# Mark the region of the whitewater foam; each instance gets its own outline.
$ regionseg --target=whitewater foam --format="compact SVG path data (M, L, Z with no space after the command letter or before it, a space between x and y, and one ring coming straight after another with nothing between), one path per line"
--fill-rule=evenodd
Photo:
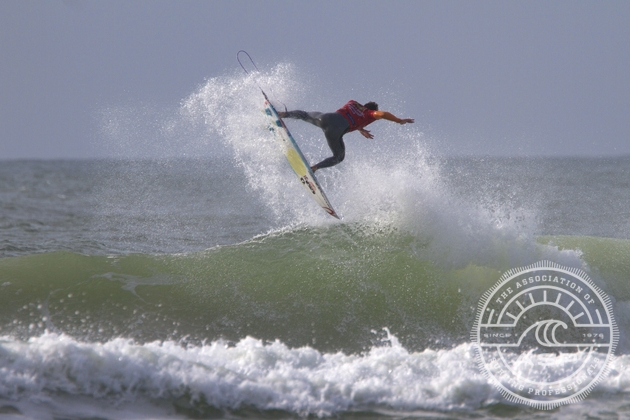
M281 410L300 415L326 415L353 410L384 408L399 410L433 409L448 410L455 408L472 410L497 397L496 391L477 374L470 346L464 345L448 351L426 351L419 353L409 353L391 336L391 346L377 347L362 355L331 354L321 353L309 347L291 349L277 341L266 344L249 336L231 347L220 341L198 347L183 348L175 342L151 343L139 346L128 340L116 339L103 344L78 342L69 337L49 333L22 343L4 337L2 344L2 363L3 377L0 392L6 399L26 396L30 399L46 400L58 392L101 399L106 398L121 402L129 402L141 397L175 399L187 394L193 403L204 403L217 408L234 410L251 405L262 410Z
M213 408L229 412L251 407L261 410L279 410L298 415L328 416L346 412L369 410L393 410L397 412L430 411L456 411L469 412L495 404L501 399L497 389L478 373L472 344L461 344L451 349L410 352L404 349L393 335L388 335L387 342L362 354L322 353L310 347L290 348L278 341L266 342L248 337L232 345L218 341L199 346L183 346L175 342L155 342L142 345L123 339L116 339L103 343L84 343L64 335L48 333L25 342L18 341L4 336L0 342L0 395L3 399L54 403L59 393L82 398L86 397L119 405L131 402L149 400L177 401L183 398L199 410ZM630 392L630 356L621 356L614 361L610 373L593 392L615 394ZM556 363L568 365L574 362L570 355L558 355ZM537 355L529 354L525 363L535 363Z

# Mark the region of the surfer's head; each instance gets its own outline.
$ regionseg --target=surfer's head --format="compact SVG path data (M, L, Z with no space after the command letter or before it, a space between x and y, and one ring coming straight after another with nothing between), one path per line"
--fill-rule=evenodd
M369 102L365 104L364 107L370 110L377 111L378 109L378 104L374 102Z

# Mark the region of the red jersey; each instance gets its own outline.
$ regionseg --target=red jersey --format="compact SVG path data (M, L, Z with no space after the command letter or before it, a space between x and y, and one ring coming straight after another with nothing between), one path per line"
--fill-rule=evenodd
M374 111L366 108L354 100L351 100L342 107L337 112L344 116L350 125L348 132L354 131L362 128L375 121Z

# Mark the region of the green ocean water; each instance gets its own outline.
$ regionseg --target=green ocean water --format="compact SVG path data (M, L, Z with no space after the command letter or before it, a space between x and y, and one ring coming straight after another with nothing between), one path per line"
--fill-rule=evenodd
M134 254L110 256L92 256L64 251L0 259L0 324L2 333L24 339L40 335L47 329L91 341L105 341L121 336L144 342L158 340L179 340L194 343L224 339L235 342L247 335L271 341L278 339L290 346L310 346L324 352L339 351L354 353L368 350L382 338L382 327L388 327L407 349L446 348L467 341L479 296L493 285L510 265L508 256L497 264L469 264L459 267L444 267L423 256L425 249L413 237L395 232L366 233L356 228L341 225L322 229L297 229L261 236L239 244L216 247L205 251L175 255ZM579 251L593 278L618 302L630 302L630 241L590 237L550 236L537 238L541 257L546 248ZM624 307L619 307L620 321L624 327Z

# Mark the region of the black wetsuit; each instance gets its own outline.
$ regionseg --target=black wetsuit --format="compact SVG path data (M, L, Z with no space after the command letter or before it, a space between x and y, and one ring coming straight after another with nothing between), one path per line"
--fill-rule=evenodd
M285 112L280 112L279 115L282 118L287 118L300 119L321 128L324 132L328 145L334 155L314 165L319 169L333 166L343 161L345 154L345 146L343 140L343 135L349 130L350 125L346 119L339 113L335 112L331 113L311 112L307 112L299 110Z

